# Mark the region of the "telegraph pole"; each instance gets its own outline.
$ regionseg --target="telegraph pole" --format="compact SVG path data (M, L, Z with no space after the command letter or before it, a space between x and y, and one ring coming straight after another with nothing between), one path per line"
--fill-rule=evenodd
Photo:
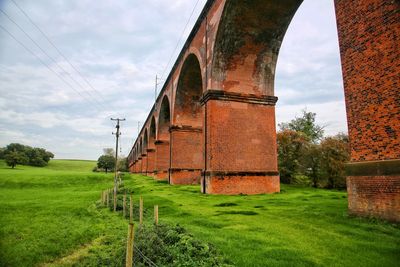
M124 119L117 118L115 119L111 118L112 121L117 121L116 130L117 128L116 133L112 132L113 136L115 133L116 137L116 141L115 158L115 167L114 186L114 199L114 212L116 212L117 202L117 181L118 157L118 149L119 137L121 134L119 130L120 128L120 124L119 126L120 121L125 121L125 117Z

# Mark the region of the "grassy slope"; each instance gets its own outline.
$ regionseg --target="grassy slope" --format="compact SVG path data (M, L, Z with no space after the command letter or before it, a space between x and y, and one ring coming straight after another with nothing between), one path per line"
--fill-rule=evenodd
M140 195L144 196L146 208L150 211L146 220L151 220L152 205L160 204L160 220L174 223L179 222L197 237L213 243L238 266L263 266L267 265L284 266L290 265L303 266L317 265L366 266L394 266L400 259L400 229L396 226L382 222L348 217L346 213L346 193L332 191L284 186L281 194L250 196L216 196L199 194L199 186L170 186L142 176L135 175L126 180L126 186L134 189L136 202ZM38 263L47 262L73 254L56 263L60 263L73 259L80 262L79 251L86 255L90 250L82 245L93 243L99 243L101 239L111 236L124 237L126 233L126 221L104 209L98 211L93 203L99 198L99 192L112 184L112 175L96 174L90 173L95 162L77 161L53 160L47 168L20 167L16 170L11 170L0 164L0 266L31 266ZM109 257L112 264L112 251L121 247L109 245L97 246L103 257ZM84 264L95 266L94 261L83 261Z
M94 202L99 198L101 189L108 187L112 184L112 175L94 174L90 172L96 162L81 161L52 160L47 168L38 168L26 166L19 166L14 170L8 168L0 160L0 266L31 266L41 262L47 262L61 256L70 254L74 250L100 236L115 231L120 227L125 234L126 224L108 212L98 212L95 207ZM106 222L113 225L112 230Z

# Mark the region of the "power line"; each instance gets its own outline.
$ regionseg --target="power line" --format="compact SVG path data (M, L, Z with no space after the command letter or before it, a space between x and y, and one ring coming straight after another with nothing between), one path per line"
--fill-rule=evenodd
M176 50L178 47L189 23L199 2L199 0L197 0L193 9L188 19L184 28L176 45L175 48L172 53L169 59L167 64L164 69L161 76L161 79L163 79L166 71L171 61L174 54L175 54Z
M85 91L85 90L82 85L73 78L72 75L61 66L57 63L57 61L44 50L28 33L15 21L7 14L4 10L0 9L0 13L1 11L12 23L18 27L18 29L22 31L36 46L41 52L47 56L50 60L54 62L55 65L69 76L71 80L75 82L89 97L89 99L92 99L93 97L93 101L97 103L100 107L102 104L97 101L89 92Z
M91 105L93 104L90 102L77 90L68 82L59 74L55 71L48 65L38 56L30 49L26 46L20 41L11 33L4 27L1 25L0 24L0 28L4 31L9 35L18 43L27 51L39 60L41 63L42 64L53 73L63 82L68 86L80 96L84 99ZM95 106L91 106L93 107L96 109L98 108Z
M58 53L79 75L92 90L101 98L104 103L106 100L92 85L82 74L66 57L57 47L45 33L41 29L30 17L14 0L11 0L14 4L24 15L30 22L45 38Z

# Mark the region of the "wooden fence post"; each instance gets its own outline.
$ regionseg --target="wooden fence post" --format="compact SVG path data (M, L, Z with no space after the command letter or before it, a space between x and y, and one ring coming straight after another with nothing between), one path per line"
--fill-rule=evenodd
M139 222L140 226L142 225L143 221L143 198L144 197L140 196L140 202L139 213L140 211L139 216Z
M128 230L127 248L126 255L126 267L132 267L133 252L134 244L134 225L133 223L129 223Z
M130 194L130 221L129 219L130 223L133 223L133 205L132 194Z
M126 215L126 193L125 191L123 198L123 216L125 219Z
M109 190L107 190L106 193L106 202L108 208L109 206L109 201L110 203L109 196Z
M155 225L158 225L159 216L158 211L158 205L155 205L154 208L154 219Z
M115 185L113 191L113 199L114 197L113 201L113 205L114 203L113 208L114 212L116 212L117 208L117 185Z

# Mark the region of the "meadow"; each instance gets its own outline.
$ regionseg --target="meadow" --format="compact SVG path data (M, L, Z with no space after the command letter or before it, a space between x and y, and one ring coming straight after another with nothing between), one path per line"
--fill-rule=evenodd
M159 204L160 222L181 225L197 238L212 243L234 266L396 266L400 261L400 226L379 220L353 217L347 215L347 192L282 185L281 193L268 195L240 196L201 195L199 186L171 186L164 182L156 182L151 178L139 175L125 175L125 188L132 191L136 203L141 195L148 213L145 219L151 223L153 205ZM0 266L122 266L127 222L121 215L97 206L101 190L112 187L112 174L91 173L95 161L52 160L46 168L19 166L13 171L0 161Z

